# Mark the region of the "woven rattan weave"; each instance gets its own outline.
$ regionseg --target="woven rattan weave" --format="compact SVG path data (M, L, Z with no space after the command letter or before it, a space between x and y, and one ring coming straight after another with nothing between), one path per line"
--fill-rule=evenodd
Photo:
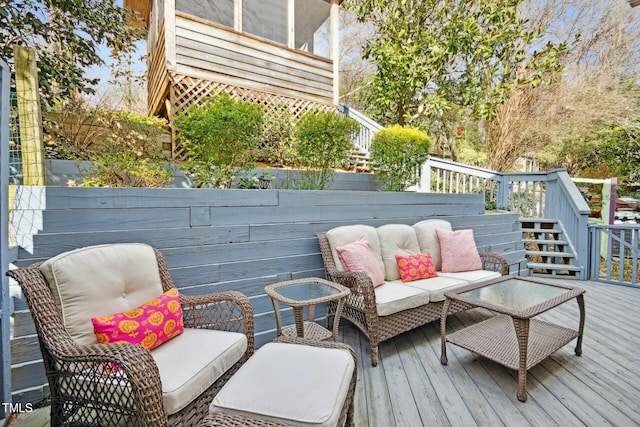
M140 346L128 344L108 345L97 344L87 345L77 345L64 327L61 313L53 298L45 278L39 270L40 263L10 271L6 273L19 283L32 314L45 367L51 395L51 426L145 426L149 427L168 426L194 426L206 414L211 400L232 374L254 353L254 327L253 310L248 298L234 291L196 296L180 295L184 316L184 325L188 328L206 328L242 332L247 336L248 344L245 355L227 372L185 408L174 414L167 415L164 410L161 383L158 371L150 352ZM164 291L175 287L162 254L156 250L156 258ZM118 375L105 374L104 366L119 368Z
M518 277L503 277L479 284L471 285L446 293L441 322L441 364L447 364L446 341L457 345L486 358L518 371L518 385L517 398L521 401L527 401L526 383L528 370L577 337L575 355L581 355L585 316L584 297L584 288L553 285L530 278ZM450 335L446 335L446 320L450 304L455 304L462 302L477 307L482 307L501 314L462 329ZM580 316L578 329L572 329L532 318L575 298L579 306ZM478 290L485 291L496 285L506 285L510 291L516 294L521 306L516 308L516 304L508 299L504 289L500 289L487 298L487 292L470 293ZM536 300L535 287L542 289L542 296L547 288L551 292L549 297L540 296Z
M325 233L316 233L322 255L326 279L343 285L351 289L351 295L347 297L342 312L341 319L348 320L358 327L361 331L370 341L372 365L376 366L378 362L378 344L402 333L441 318L443 302L433 302L386 316L378 316L376 304L374 288L370 277L362 272L356 271L348 272L338 271L332 254L331 247ZM503 275L508 274L508 265L506 260L498 254L490 253L480 253L484 269L499 272ZM469 309L471 305L460 302L452 302L449 313L453 313ZM335 303L329 303L329 316L333 315L337 307Z

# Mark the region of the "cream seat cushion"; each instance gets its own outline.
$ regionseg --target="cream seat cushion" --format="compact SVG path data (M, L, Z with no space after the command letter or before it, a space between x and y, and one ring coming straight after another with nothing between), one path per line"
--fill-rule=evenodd
M415 231L411 226L403 224L387 224L377 228L385 274L385 280L389 281L398 280L400 276L395 255L415 255L420 254L420 249Z
M45 277L51 289L54 300L61 309L64 324L71 337L80 345L97 343L91 318L105 316L130 310L139 306L161 295L163 290L156 258L152 247L145 244L132 243L91 246L63 253L46 261L40 266L40 270Z
M468 285L468 282L460 279L446 277L438 275L438 277L417 280L404 283L400 280L392 282L397 284L415 288L425 291L429 293L429 302L435 302L444 301L444 293L450 290L460 287Z
M385 316L427 304L430 300L430 295L429 291L408 286L400 281L398 282L388 282L374 289L376 300L376 309L379 316Z
M210 413L220 412L243 415L247 417L273 421L296 426L336 426L346 399L355 364L349 352L344 350L283 343L267 343L258 350L230 379L215 397L209 408Z
M238 361L242 358L247 348L247 337L241 333L202 329L186 328L183 333L151 351L152 356L158 368L161 381L164 407L167 414L173 414L184 408L209 387Z
M475 270L471 271L451 273L438 272L438 277L445 277L449 278L462 280L466 281L470 283L478 283L478 282L496 278L501 277L501 273L497 272L485 270Z

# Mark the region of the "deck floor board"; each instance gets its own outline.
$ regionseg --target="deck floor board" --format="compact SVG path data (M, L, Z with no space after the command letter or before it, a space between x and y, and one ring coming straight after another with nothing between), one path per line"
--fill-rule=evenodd
M555 279L549 281L584 287L587 291L585 298L586 317L582 356L575 355L575 339L528 371L527 381L528 401L517 401L517 372L447 343L448 365L441 365L439 325L437 321L389 340L380 345L380 361L377 367L371 367L368 342L356 328L346 322L341 326L343 340L355 348L359 357L359 373L364 377L358 380L356 392L356 426L541 426L639 426L640 422L640 350L640 289L593 282ZM540 319L572 328L578 327L579 312L577 303L570 301L541 315ZM483 308L450 316L447 323L449 333L494 315Z

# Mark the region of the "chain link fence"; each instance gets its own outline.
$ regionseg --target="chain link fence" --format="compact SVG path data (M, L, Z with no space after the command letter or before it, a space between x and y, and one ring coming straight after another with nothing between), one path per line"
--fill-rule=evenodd
M22 184L22 165L20 145L20 139L19 124L17 104L17 95L15 89L15 85L12 85L10 93L9 134L9 156L8 160L9 174L9 185L18 185ZM13 77L11 81L15 81Z

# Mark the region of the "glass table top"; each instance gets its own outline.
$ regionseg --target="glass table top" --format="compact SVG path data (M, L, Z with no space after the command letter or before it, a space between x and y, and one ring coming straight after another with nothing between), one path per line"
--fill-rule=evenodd
M513 311L522 311L528 308L544 302L548 300L569 292L570 289L513 278L466 292L461 293L458 295L506 308Z
M321 283L313 282L305 282L279 287L274 290L282 296L288 299L296 301L303 301L321 298L338 294L342 291L338 289Z

